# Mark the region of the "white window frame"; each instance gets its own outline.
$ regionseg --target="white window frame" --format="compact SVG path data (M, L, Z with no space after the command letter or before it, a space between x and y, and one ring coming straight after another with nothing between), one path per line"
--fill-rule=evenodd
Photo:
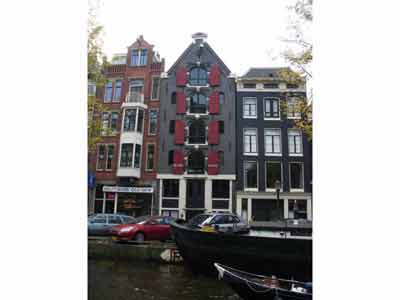
M293 162L289 162L289 191L292 192L304 192L305 179L304 176L304 162L300 162L292 161ZM302 183L303 188L299 189L293 189L291 186L291 165L295 163L303 165L302 166L302 177L303 185Z
M121 143L119 149L118 167L119 168L123 168L121 169L128 168L133 168L134 164L134 160L135 146L136 145L135 143L127 142L125 143ZM121 166L122 153L123 145L125 144L133 144L132 151L133 149L132 156L132 162L131 166Z
M150 172L154 171L155 169L156 153L156 144L154 143L147 143L146 146L146 160L145 171ZM154 155L153 160L153 169L148 169L148 157L149 149L149 145L153 145L154 146L154 150L153 155Z
M278 97L264 97L263 100L263 116L264 120L281 120L280 106L281 106L280 102L280 98ZM277 100L278 102L278 117L267 117L265 116L266 108L266 101L268 100Z
M302 157L303 155L303 136L302 131L301 129L293 128L289 128L287 132L288 142L288 150L289 156L296 157ZM291 153L290 150L290 136L295 136L288 133L293 132L296 131L300 133L300 144L301 142L300 148L301 152L299 153Z
M114 85L114 84L112 80L109 79L108 78L104 87L104 95L103 102L106 103L112 103L113 99L114 87L113 89ZM107 97L107 88L108 90L107 85L109 83L111 83L111 99L108 100Z
M282 156L282 132L281 128L264 128L264 150L265 156ZM269 130L279 130L280 147L280 151L278 154L277 152L269 153L266 152L267 147L266 146L266 131Z
M244 173L243 181L243 185L244 191L253 191L257 192L258 191L259 183L259 174L258 161L252 160L244 160L243 163L243 175ZM257 186L256 188L249 188L245 186L247 186L246 165L247 162L252 162L256 163L257 169L257 178L256 182Z
M117 123L117 127L115 131L113 130L111 133L111 135L113 135L117 134L118 130L118 120L120 116L120 115L119 111L110 111L109 114L109 126L110 130L112 130L111 126L112 122L112 116L113 112L115 115L115 112L118 116Z
M257 128L243 128L243 155L248 156L258 156L258 132ZM255 130L256 136L256 152L245 152L245 134L246 130Z
M151 89L150 100L153 101L159 100L160 96L160 85L161 81L160 76L152 76L151 85ZM155 98L153 98L153 82L155 78L158 78L158 88L157 97Z
M107 111L103 111L105 112L101 112L101 136L108 136L108 131L110 127L111 123L110 125L111 112ZM104 125L107 120L107 126L104 126ZM107 118L104 118L104 115L107 115Z
M142 67L147 65L149 57L149 49L145 48L132 48L130 51L130 66ZM138 64L133 64L132 59L132 52L135 50L139 51L138 52ZM143 50L146 50L146 60L145 64L140 64Z
M123 79L121 78L116 78L115 80L114 78L112 85L113 85L113 89L111 102L114 103L120 103L122 98L122 91ZM120 97L117 102L115 99L116 93L116 81L121 81L121 85L120 92L121 90Z
M107 171L112 171L113 169L114 168L108 169L107 166L108 157L109 153L108 148L111 144L114 148L114 152L113 156L114 154L113 161L116 155L117 150L116 148L116 144L114 143L109 143L107 144L106 145L106 152L105 169ZM111 164L112 166L112 161Z
M157 108L150 108L148 111L148 135L153 136L157 135L158 129L158 123L159 109ZM150 114L151 111L156 111L157 116L156 121L156 128L154 133L151 133L150 130L150 126L151 122L149 121L151 121Z
M289 101L294 101L295 104L294 104L296 107L298 100L299 97L291 96L292 97L287 97L287 119L301 119L301 113L296 111L294 116L289 116Z
M142 144L134 143L133 152L132 168L136 169L140 169L141 167L143 151L143 146ZM139 157L139 166L137 167L135 167L135 160L136 146L139 145L140 145L141 149Z
M283 179L284 181L283 172L283 166L282 161L278 161L268 160L266 161L265 162L265 191L268 192L274 192L277 190L274 188L268 188L267 185L267 165L269 163L279 163L280 165L281 174L281 178L280 183L281 183L280 188L280 192L284 191L283 190Z
M257 97L243 97L242 100L242 118L245 119L257 119L258 110L257 103ZM246 116L245 114L245 110L246 100L255 100L255 116Z
M107 145L103 143L99 143L98 145L97 143L96 160L96 171L103 171L105 170L106 166L107 150ZM104 166L105 168L99 168L99 151L101 146L103 146L105 147L104 160Z

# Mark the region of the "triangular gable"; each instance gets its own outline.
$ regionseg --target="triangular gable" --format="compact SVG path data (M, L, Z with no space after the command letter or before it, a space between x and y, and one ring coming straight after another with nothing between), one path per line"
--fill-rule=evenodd
M222 73L223 73L227 76L232 73L229 69L220 58L207 42L203 42L204 48L208 50L211 54L211 55L215 57L221 69ZM177 67L184 59L188 54L197 44L195 43L191 43L179 57L175 62L169 69L166 73L170 74L174 73Z
M129 48L152 48L155 46L153 45L152 45L145 40L144 39L142 35L140 35L133 44L128 47Z

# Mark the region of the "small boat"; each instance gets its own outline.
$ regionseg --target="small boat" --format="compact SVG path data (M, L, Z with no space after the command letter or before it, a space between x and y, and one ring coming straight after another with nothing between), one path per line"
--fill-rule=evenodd
M293 280L278 279L274 276L265 276L249 273L232 268L216 263L213 264L218 271L218 278L225 281L242 299L256 300L260 299L265 300L312 300L312 287L311 283L301 282Z
M281 278L291 278L292 275L299 280L308 281L312 281L312 237L297 237L289 236L287 237L279 235L269 236L253 233L245 234L235 234L215 232L210 232L189 227L181 224L171 223L171 227L176 244L183 259L185 264L189 266L192 270L198 273L208 274L216 272L214 265L215 262L251 272L261 274L274 274Z

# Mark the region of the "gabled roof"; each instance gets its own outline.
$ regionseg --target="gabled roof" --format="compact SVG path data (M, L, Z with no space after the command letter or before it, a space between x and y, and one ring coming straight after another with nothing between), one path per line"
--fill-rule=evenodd
M250 68L244 75L240 77L241 79L260 78L264 78L279 77L279 72L284 70L288 70L290 68L284 67L278 67L276 68Z
M153 45L152 45L145 40L144 41L143 35L140 35L133 44L128 47L129 48L152 48L155 46Z
M198 43L194 42L192 43L191 43L179 57L175 62L169 69L166 73L170 74L174 72L176 68L192 49L198 45ZM207 42L203 42L203 46L216 58L221 69L226 75L228 75L232 72L229 69L220 58Z

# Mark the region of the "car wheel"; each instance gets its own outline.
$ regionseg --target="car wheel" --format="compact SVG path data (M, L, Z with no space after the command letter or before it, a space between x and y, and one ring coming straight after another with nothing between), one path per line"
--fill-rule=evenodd
M139 234L138 232L135 236L135 241L138 242L143 242L145 237L144 238L144 234L139 232Z

